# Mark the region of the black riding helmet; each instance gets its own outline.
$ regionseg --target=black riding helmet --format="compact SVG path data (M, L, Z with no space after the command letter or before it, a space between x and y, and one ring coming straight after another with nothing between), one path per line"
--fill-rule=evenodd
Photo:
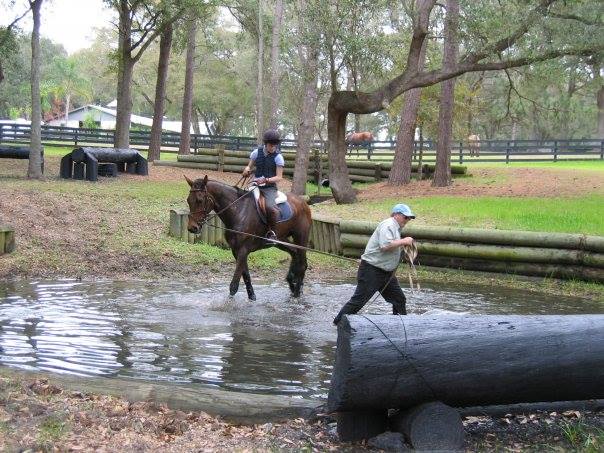
M281 140L280 135L278 131L274 129L269 129L264 132L263 137L263 142L266 144L276 144L274 145L280 144Z

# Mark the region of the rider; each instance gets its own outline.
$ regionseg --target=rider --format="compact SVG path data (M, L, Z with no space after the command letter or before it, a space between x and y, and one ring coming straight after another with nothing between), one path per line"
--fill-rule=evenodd
M274 129L267 129L263 135L263 140L264 146L260 146L252 151L250 155L250 160L243 172L243 176L248 176L255 165L255 170L253 182L257 185L265 197L267 219L269 231L266 236L270 239L275 239L276 235L274 231L279 217L279 212L276 206L275 201L277 194L277 188L276 183L283 179L283 170L285 163L279 147L281 140L279 132Z

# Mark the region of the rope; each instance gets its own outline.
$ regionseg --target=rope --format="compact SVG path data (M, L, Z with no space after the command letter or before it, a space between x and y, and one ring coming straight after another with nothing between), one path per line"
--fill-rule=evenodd
M303 250L310 252L321 254L345 260L358 264L359 260L330 253L295 244L289 242L283 241L276 239L271 239L266 237L253 234L241 231L235 230L220 226L207 224L207 226L235 233L264 240L265 241L281 245L292 248Z

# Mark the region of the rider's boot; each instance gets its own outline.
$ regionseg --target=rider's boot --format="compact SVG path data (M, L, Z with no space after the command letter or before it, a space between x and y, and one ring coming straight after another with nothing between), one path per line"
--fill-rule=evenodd
M266 239L276 240L277 236L275 232L276 230L277 219L278 219L280 214L277 208L272 208L267 210L267 217L268 231L266 235Z

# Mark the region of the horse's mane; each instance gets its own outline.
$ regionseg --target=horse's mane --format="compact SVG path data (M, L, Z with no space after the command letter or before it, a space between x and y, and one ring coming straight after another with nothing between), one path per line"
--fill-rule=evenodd
M238 196L243 196L246 192L246 190L241 188L234 185L228 184L221 181L216 180L208 179L208 183L213 183L222 186L226 188L231 188L235 190Z

